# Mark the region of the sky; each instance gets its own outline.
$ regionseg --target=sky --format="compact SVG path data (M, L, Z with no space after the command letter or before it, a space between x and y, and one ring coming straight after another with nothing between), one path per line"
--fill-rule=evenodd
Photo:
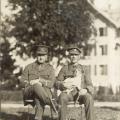
M11 12L5 7L7 4L7 0L1 0L1 12L4 14L9 14Z
M103 9L107 9L110 4L111 4L111 9L120 9L120 0L95 0L95 4L97 8L105 10Z

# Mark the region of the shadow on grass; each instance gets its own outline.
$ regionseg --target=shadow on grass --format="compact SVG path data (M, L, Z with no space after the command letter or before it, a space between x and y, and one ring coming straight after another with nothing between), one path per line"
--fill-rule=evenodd
M18 115L10 114L3 112L1 112L0 115L0 120L20 120Z
M110 107L102 106L104 107L99 107L101 108L108 109L116 111L120 111L120 108L114 107Z
M0 115L0 120L34 120L34 115L33 114L29 114L26 112L19 112L16 114L11 114L3 112L1 112ZM43 116L43 120L53 120L49 117L51 116L44 115L46 116Z

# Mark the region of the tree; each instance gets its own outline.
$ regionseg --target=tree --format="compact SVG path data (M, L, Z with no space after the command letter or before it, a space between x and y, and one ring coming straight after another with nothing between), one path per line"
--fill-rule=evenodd
M53 52L57 53L56 51L63 49L64 45L71 43L76 43L80 46L84 44L86 46L87 46L88 40L91 34L92 30L92 22L88 8L88 5L87 0L8 0L11 7L11 10L16 10L19 12L15 12L9 20L7 18L7 22L11 25L11 28L9 32L9 37L15 37L17 41L15 48L19 48L19 50L17 49L18 54L19 54L22 58L23 54L27 54L29 56L32 49L34 49L32 55L36 55L34 54L35 50L33 46L40 43L45 44L51 46Z
M10 45L9 41L6 35L7 35L9 27L8 29L8 26L5 24L1 23L2 29L1 28L1 33L0 48L0 80L2 83L7 84L6 88L8 88L8 86L10 87L15 86L16 81L17 83L16 78L16 77L17 76L13 75L13 71L15 70L17 66L14 65L15 61L15 59L12 59L12 55L9 53L13 50L12 49Z

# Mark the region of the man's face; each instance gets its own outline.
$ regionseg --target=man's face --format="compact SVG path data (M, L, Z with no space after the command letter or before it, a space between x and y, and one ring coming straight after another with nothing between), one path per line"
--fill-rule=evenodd
M44 55L45 54L41 55L43 54L38 54L37 56L37 60L39 64L45 63L47 60L47 55L46 54Z
M80 54L70 54L69 56L71 63L75 64L76 63L80 60Z

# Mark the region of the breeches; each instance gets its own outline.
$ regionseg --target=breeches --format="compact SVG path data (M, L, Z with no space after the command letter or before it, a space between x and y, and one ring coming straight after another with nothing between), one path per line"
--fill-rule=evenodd
M93 100L92 96L88 93L85 95L81 95L78 100L79 104L84 104L85 106L86 120L93 120L94 119L93 116L94 118L93 113ZM64 93L61 93L59 97L60 111L59 110L60 113L59 120L66 120L67 109L67 105L69 101L74 101L74 100L76 96L72 96L72 94L68 94L63 92Z
M35 119L38 120L42 120L42 116L44 111L44 106L47 105L51 105L51 101L50 100L52 97L51 90L48 88L43 87L38 84L36 84L32 86L27 86L29 87L25 88L24 97L26 99L33 99L36 106L35 111Z
M52 98L52 94L50 89L45 87L40 86L39 84L34 84L36 85L26 87L24 93L24 98L27 99L35 99L36 98L40 100L38 101L42 102L40 103L44 105L45 103L45 105L48 104L49 106L50 102L50 98Z

